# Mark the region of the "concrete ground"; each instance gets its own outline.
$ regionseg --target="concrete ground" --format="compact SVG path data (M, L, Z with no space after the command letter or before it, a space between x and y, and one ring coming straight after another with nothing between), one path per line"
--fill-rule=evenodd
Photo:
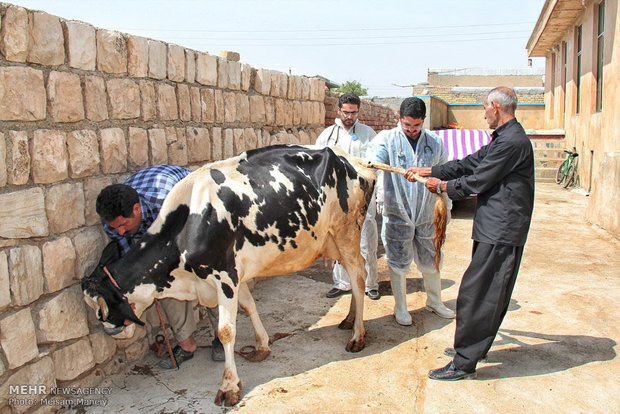
M259 312L269 334L283 333L294 334L273 342L271 355L263 362L253 363L236 356L237 367L243 386L240 403L232 408L216 407L213 402L223 372L223 363L211 362L209 348L202 348L176 372L157 369L157 359L152 353L132 366L126 373L108 377L102 385L113 387L105 408L88 408L86 412L177 413L299 413L314 412L446 413L465 412L488 413L605 413L620 412L620 362L616 350L620 335L620 241L583 220L586 197L578 191L567 191L554 184L539 184L536 189L535 212L520 272L508 312L486 362L478 365L478 379L455 382L440 382L427 379L428 370L445 365L450 358L443 356L443 349L452 345L455 323L423 310L425 298L420 273L413 269L407 282L408 305L415 323L412 327L397 326L392 315L393 301L388 282L381 282L382 299L376 301L366 300L364 317L367 332L367 347L355 355L344 350L350 332L338 330L337 325L347 312L350 295L328 300L324 295L330 287L331 275L317 263L303 272L259 281L253 291ZM460 280L470 258L473 202L465 202L455 206L453 219L448 228L443 275L443 297L449 307L454 308ZM236 349L253 343L253 333L248 317L239 313ZM208 323L202 321L197 336L201 344L210 344L212 336ZM387 281L387 269L384 260L380 260L380 278Z

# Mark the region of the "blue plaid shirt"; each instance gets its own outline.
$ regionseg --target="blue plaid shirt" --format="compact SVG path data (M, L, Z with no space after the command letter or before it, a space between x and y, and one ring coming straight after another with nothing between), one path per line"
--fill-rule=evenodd
M189 171L181 167L167 164L163 164L142 169L135 173L123 183L133 188L139 193L139 201L142 213L142 218L139 229L136 234L130 234L126 233L121 237L117 231L104 222L102 222L105 233L112 239L118 241L121 248L121 255L125 255L129 250L134 240L140 239L145 233L157 216L166 197L176 183L180 181L189 174Z

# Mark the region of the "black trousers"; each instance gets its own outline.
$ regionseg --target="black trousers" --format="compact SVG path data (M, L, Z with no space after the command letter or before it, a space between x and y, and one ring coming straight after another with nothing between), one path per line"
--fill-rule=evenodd
M456 314L456 328L454 346L456 352L454 363L456 367L467 372L475 371L477 362L487 353L491 346L507 311L520 265L524 247L482 243L474 241L471 263L465 272L461 283L457 299Z

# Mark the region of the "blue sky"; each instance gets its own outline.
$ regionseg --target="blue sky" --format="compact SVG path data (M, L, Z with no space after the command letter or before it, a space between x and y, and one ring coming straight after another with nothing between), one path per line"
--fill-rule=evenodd
M80 20L99 27L161 40L216 55L223 49L240 52L241 61L257 68L267 68L297 75L320 75L337 82L356 80L368 89L369 96L408 96L412 89L393 85L408 85L425 82L428 68L527 68L526 45L544 4L544 0L498 0L493 2L478 0L384 0L380 1L318 0L168 0L16 0L11 3L37 10L42 10L66 19ZM544 58L533 58L533 67L544 67Z

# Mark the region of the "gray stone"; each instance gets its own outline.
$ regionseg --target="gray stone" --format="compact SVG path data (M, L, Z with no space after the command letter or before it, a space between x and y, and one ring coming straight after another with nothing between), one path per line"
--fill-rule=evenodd
M94 175L99 171L99 163L100 163L98 142L96 133L92 130L78 130L70 132L67 136L67 143L69 159L69 171L71 178L81 178Z
M236 93L236 120L242 123L246 123L250 122L250 105L249 100L247 94L243 93Z
M223 132L223 137L222 141L223 145L223 159L229 158L235 155L234 150L234 135L232 129L225 129Z
M49 223L49 232L55 234L60 234L72 229L77 228L85 224L84 209L84 197L81 182L75 183L65 183L54 186L48 189L46 196L46 211Z
M146 354L149 349L148 341L147 338L142 338L141 340L137 341L130 345L125 349L125 354L128 361L134 361L142 357Z
M88 339L84 338L80 340L57 350L52 354L55 370L55 376L58 381L63 381L72 380L88 370L94 367L95 363L92 349Z
M54 365L51 358L46 356L35 362L23 367L4 380L0 387L0 407L5 406L10 398L16 395L10 392L11 386L18 386L26 384L40 385L48 389L56 386L54 371ZM34 395L34 397L43 397L43 395Z
M102 121L108 119L107 97L104 79L101 76L85 75L85 109L87 119L94 121Z
M237 115L236 111L237 105L235 94L234 92L224 92L223 97L225 109L225 114L224 121L227 123L234 123L237 119Z
M186 139L188 147L188 160L190 163L197 162L208 161L211 153L209 137L209 132L207 128L187 127Z
M150 165L164 164L168 162L167 153L166 135L164 129L156 128L148 130L149 142L149 161Z
M65 52L64 45L64 37L63 32L59 18L43 12L34 11L30 17L30 34L28 52L28 61L34 63L45 65L60 65L64 63Z
M108 128L100 130L101 138L101 168L103 173L108 174L123 172L126 170L127 164L127 149L123 130L119 128Z
M218 70L217 65L217 57L209 55L205 53L196 52L196 76L195 81L203 85L210 86L216 86L218 78L217 73Z
M185 49L185 82L190 83L194 83L196 74L196 67L195 52L189 49Z
M19 238L42 237L48 235L48 223L45 211L43 190L37 187L25 190L0 194L0 237L9 238Z
M158 83L156 87L157 91L157 103L158 115L160 120L174 120L178 119L178 105L174 86L163 83Z
M7 360L9 369L13 369L21 366L35 358L39 355L36 340L35 329L29 307L21 310L4 317L0 321L0 341L5 356Z
M111 118L116 119L129 119L138 118L140 115L140 92L138 84L134 81L130 79L109 79L107 82L107 89L111 110Z
M93 26L77 21L65 21L65 31L67 46L68 63L71 67L84 70L94 70L96 66L96 41L95 30Z
M41 252L37 246L27 245L10 249L9 260L10 286L15 306L20 306L27 305L38 299L43 293L43 281L41 257Z
M133 77L146 77L148 74L148 58L149 54L148 39L137 36L128 36L127 42L128 58L128 72Z
M107 73L127 73L127 46L126 41L122 34L118 32L108 30L98 29L96 34L97 42L97 70Z
M80 278L91 273L98 263L104 246L109 240L102 235L101 224L95 226L81 229L73 238L73 243L76 253L76 266L75 273Z
M166 136L168 144L168 162L174 165L184 166L188 164L189 159L186 138L185 129L181 127L177 128L171 127L166 127ZM171 142L169 136L173 135L176 137L175 141Z
M202 121L205 123L213 123L216 119L215 113L216 109L215 97L216 91L208 88L205 88L200 91L201 93L201 111ZM221 91L217 91L217 93L221 94Z
M233 150L235 155L237 155L249 148L246 147L246 143L243 136L244 130L240 128L237 128L233 129Z
M141 108L142 114L141 118L146 121L154 120L156 115L156 101L155 88L153 82L145 80L141 80L139 83L141 98Z
M222 156L223 152L222 133L222 129L218 127L211 128L211 142L212 146L211 151L211 159L215 161L224 159Z
M66 132L57 130L35 130L33 134L33 139L30 144L30 152L32 159L32 175L33 181L37 184L48 184L57 182L68 178L68 173L66 143Z
M189 87L185 84L178 84L176 88L177 90L178 107L179 115L179 119L182 121L190 121L192 113L191 112L191 101Z
M218 89L214 90L215 110L215 122L221 124L225 122L225 116L226 112L224 99L224 95L222 91ZM204 123L204 118L203 121Z
M149 39L148 44L149 48L149 52L148 75L149 77L161 80L166 78L166 64L167 48L165 43L158 41Z
M115 341L111 336L106 334L102 330L89 335L88 339L89 338L95 363L100 364L106 361L114 355L116 351L116 345Z
M2 24L2 29L0 37L0 50L6 60L16 62L26 62L29 38L28 14L26 9L18 6L11 5L6 9Z
M200 122L202 118L201 117L202 108L201 105L201 92L200 88L196 87L190 87L190 96L191 116L191 120L195 122Z
M0 311L7 307L11 303L10 288L10 280L8 268L8 261L7 256L5 251L0 251Z
M45 279L45 283L47 292L55 292L68 286L75 282L75 267L76 253L69 237L62 237L56 240L45 242L42 248L43 264L43 272Z
M254 78L254 90L259 93L263 95L269 95L271 88L271 71L266 69L258 69Z
M249 91L251 85L253 69L252 67L246 64L241 64L241 84L240 86L242 91Z
M217 86L222 89L226 89L229 88L229 67L228 62L224 59L217 57L217 69L218 73L217 82Z
M129 166L132 168L141 168L147 165L148 157L148 142L147 131L141 128L129 127L129 153L128 157L129 161Z
M79 285L77 285L63 290L58 294L39 304L37 308L37 316L35 322L38 343L60 342L84 336L88 334L88 329L85 310L84 297Z
M174 82L183 82L185 78L185 51L183 47L169 43L168 48L168 66L167 64L168 79Z
M5 138L5 134L0 132L0 187L4 187L7 183L7 148Z
M250 111L250 119L252 123L264 124L265 120L265 104L264 99L262 95L252 95L249 97Z
M46 93L43 80L43 71L27 67L0 67L0 121L31 121L44 120L46 116Z
M101 220L99 216L96 212L96 199L102 189L111 184L113 179L109 176L97 176L83 181L83 185L85 209L84 215L85 217L85 225L90 226L101 223ZM145 137L146 139L146 132Z

